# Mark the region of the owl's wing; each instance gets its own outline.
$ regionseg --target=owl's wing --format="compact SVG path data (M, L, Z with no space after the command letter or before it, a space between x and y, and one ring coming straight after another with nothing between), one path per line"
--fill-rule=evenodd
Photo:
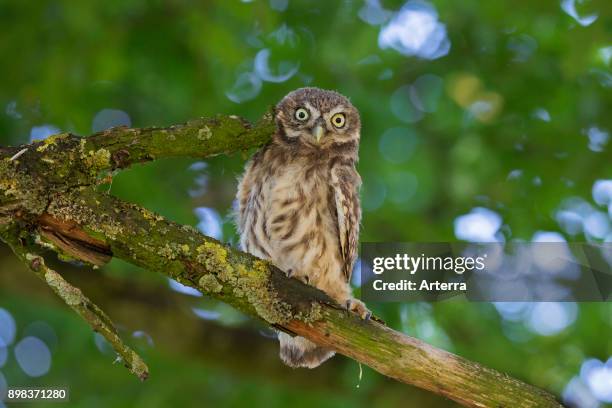
M358 192L361 180L354 168L345 166L332 167L332 183L331 183L335 198L334 202L336 211L340 248L340 252L344 263L343 268L344 275L347 281L350 281L354 262L357 256L359 229L361 214Z
M244 173L240 179L238 184L237 201L237 211L235 215L239 231L242 235L246 230L247 211L251 207L250 203L253 197L254 190L257 190L257 182L255 174L257 169L261 163L264 149L262 149L255 153L249 162L246 164Z

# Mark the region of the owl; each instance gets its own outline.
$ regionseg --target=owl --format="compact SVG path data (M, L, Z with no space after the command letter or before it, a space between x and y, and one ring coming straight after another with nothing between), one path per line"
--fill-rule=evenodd
M295 90L284 97L275 108L275 120L277 129L270 142L255 154L247 164L239 183L237 195L237 223L242 249L258 257L269 260L291 277L299 279L322 290L350 311L356 313L363 319L370 319L371 313L362 302L352 297L350 282L351 274L356 257L361 213L358 192L362 180L356 170L361 125L359 113L347 98L336 92L309 87ZM279 332L281 361L292 367L315 368L334 355L333 351L316 345L306 339Z

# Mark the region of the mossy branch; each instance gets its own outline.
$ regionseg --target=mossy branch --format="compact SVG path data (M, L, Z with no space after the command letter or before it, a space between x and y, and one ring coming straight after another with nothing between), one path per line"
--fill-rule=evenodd
M87 322L93 330L103 336L117 353L117 361L122 363L135 375L142 380L146 380L149 375L149 370L146 364L138 354L123 342L110 318L78 288L70 284L58 273L45 264L44 258L20 242L19 233L12 228L3 228L0 233L0 237L8 244L18 258L45 283L73 310Z
M95 190L100 175L107 171L166 156L184 156L203 157L247 149L266 143L273 129L272 119L268 115L254 126L236 117L221 117L199 120L175 127L139 129L116 128L85 138L64 134L32 145L0 149L0 204L0 222L19 221L27 226L26 232L37 237L51 237L60 250L84 260L99 260L111 255L153 271L163 273L184 284L231 305L249 315L262 319L280 330L305 337L359 361L392 378L438 393L467 406L480 407L560 407L560 403L548 393L493 370L431 346L421 341L394 331L375 321L363 321L342 309L323 292L290 278L272 264L230 247L201 234L192 227L177 224L147 210Z

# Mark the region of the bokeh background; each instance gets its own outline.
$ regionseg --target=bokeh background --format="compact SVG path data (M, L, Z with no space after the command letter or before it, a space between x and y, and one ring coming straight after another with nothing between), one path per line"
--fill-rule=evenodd
M612 242L612 5L609 0L498 1L290 0L143 1L0 0L0 144L21 144L65 130L84 135L112 126L165 126L219 113L236 114L254 121L290 90L307 85L335 89L350 97L362 114L363 127L359 169L364 181L362 241L479 241L508 240ZM449 407L455 404L426 392L390 381L373 371L341 356L314 371L292 370L281 365L272 331L227 306L203 297L163 277L115 260L100 271L57 262L51 253L50 262L110 313L125 338L144 355L151 368L151 378L142 384L116 363L108 346L58 300L4 248L0 246L0 395L7 386L68 386L74 407L178 406L321 407ZM570 406L597 407L612 403L612 303L475 303L455 302L370 305L391 327L554 392ZM111 193L230 243L237 242L231 213L236 181L246 158L237 155L202 161L179 159L159 161L120 172L113 181Z

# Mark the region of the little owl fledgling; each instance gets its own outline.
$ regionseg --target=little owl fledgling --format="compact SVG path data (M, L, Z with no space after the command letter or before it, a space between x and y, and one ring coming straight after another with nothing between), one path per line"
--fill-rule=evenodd
M356 168L360 135L360 118L358 112L348 99L336 92L312 88L301 88L290 93L282 99L275 109L276 132L270 143L257 152L249 162L240 181L237 195L238 207L237 221L243 249L256 256L270 260L288 275L302 280L324 291L342 305L364 318L369 318L370 314L362 302L353 298L349 282L357 253L358 238L361 213L358 192L361 180ZM332 356L335 352L318 346L304 338L291 336L281 332L279 336L281 359L290 366L314 368Z

